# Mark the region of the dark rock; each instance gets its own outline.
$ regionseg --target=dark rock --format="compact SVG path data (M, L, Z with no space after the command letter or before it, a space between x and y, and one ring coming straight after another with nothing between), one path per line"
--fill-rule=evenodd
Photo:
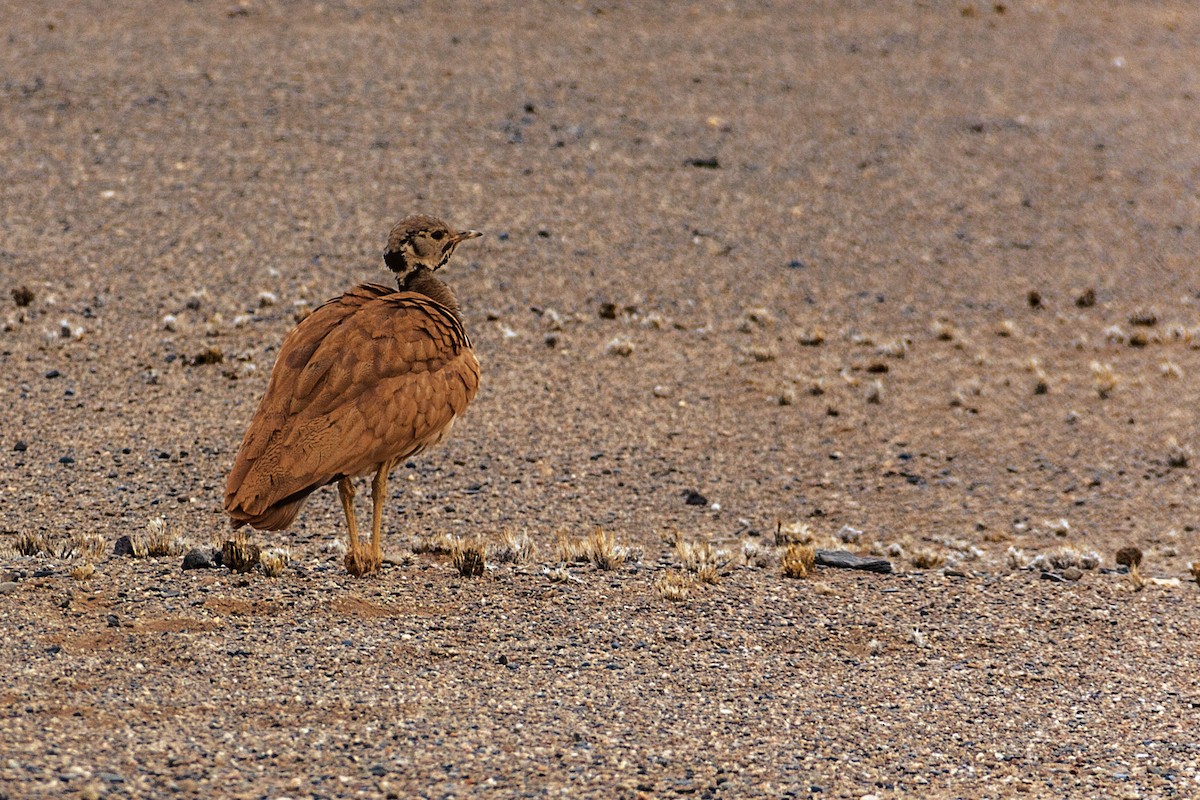
M34 292L25 285L21 285L12 289L11 293L15 304L20 307L26 307L32 304L35 297Z
M127 534L120 537L115 541L113 551L113 556L121 556L128 557L132 556L134 552L131 539Z
M28 447L27 443L23 440L17 440L12 448L16 452L25 452Z
M702 158L692 158L687 160L686 164L693 167L711 169L719 169L720 165L717 157L704 157Z
M815 550L814 563L821 566L869 571L886 575L894 570L890 561L884 558L859 556L846 551Z
M709 505L709 501L705 496L694 490L688 489L682 493L685 499L685 503L688 505L699 506L705 506Z
M51 369L44 374L44 377L48 379L52 379L60 377L62 373L56 369Z
M182 570L207 569L214 569L221 566L220 554L212 547L195 547L185 554L182 564Z

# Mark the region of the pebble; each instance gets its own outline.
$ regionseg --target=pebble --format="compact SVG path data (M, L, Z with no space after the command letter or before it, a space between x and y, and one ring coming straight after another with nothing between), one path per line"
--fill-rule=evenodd
M221 561L216 551L210 547L196 547L189 551L183 558L182 567L183 570L205 569L214 569L220 567Z
M17 582L7 581L0 584L0 595L13 593L17 590L18 586Z
M682 493L685 499L685 503L688 505L699 506L705 506L709 505L709 502L705 496L694 490L688 489Z

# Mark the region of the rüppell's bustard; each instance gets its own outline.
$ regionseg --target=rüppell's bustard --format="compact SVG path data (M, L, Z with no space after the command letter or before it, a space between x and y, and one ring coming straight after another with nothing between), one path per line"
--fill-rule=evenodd
M286 336L265 393L246 432L225 487L224 505L236 528L246 523L259 530L282 530L291 525L310 493L336 482L348 529L347 571L357 576L375 572L381 564L381 518L389 473L394 465L441 441L477 393L480 369L452 290L435 276L461 242L482 235L477 230L455 231L436 218L416 214L403 219L391 229L384 260L397 277L398 290L375 284L362 284L319 307ZM372 536L369 548L359 538L353 505L355 476L372 474Z

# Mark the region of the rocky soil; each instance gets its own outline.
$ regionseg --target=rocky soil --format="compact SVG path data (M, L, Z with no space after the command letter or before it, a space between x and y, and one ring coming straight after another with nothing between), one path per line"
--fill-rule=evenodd
M0 559L0 797L1188 797L1200 794L1200 610L1196 427L1200 394L1200 107L1199 16L1188 3L960 3L452 4L210 2L45 4L0 10ZM354 580L341 568L344 524L334 491L317 493L291 531L253 535L267 556L248 573L219 565L183 570L231 538L219 494L285 332L312 307L357 282L386 280L380 254L391 223L418 210L482 231L447 268L484 367L484 389L447 444L394 471L382 573ZM813 548L887 559L891 573L870 572L794 564ZM484 575L461 576L453 550L487 548Z

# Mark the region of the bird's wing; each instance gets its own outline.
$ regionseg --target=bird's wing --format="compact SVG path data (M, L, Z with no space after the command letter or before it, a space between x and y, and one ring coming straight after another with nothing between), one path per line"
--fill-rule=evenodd
M298 492L312 490L341 476L365 473L384 461L409 456L440 438L474 396L478 388L479 366L460 323L448 310L420 294L394 291L377 285L363 285L319 308L288 335L281 350L267 391L248 430L226 488L226 506L252 515Z

